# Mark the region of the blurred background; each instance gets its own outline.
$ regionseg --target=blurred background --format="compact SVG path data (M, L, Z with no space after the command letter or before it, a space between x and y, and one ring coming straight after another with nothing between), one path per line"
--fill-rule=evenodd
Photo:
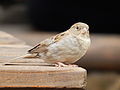
M37 44L44 39L63 31L67 30L73 24L77 22L82 22L87 23L90 27L90 31L92 42L92 44L89 50L85 56L80 61L76 62L79 66L86 68L88 71L88 79L87 90L120 90L120 71L119 73L120 67L120 28L119 30L120 23L119 4L118 2L108 1L110 2L95 1L71 0L0 0L0 30L3 31L7 32L25 41L29 45L33 46Z

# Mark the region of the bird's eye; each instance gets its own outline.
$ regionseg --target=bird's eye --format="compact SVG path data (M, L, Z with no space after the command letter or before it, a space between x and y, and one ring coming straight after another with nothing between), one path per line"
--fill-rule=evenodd
M78 25L76 28L77 29L79 29Z

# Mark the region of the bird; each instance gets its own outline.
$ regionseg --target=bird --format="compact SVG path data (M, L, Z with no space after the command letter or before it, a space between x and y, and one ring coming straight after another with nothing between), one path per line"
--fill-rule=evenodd
M42 41L37 45L31 49L29 50L28 51L26 55L20 57L28 58L31 57L35 58L37 57L44 60L44 62L51 64L53 64L58 67L73 66L78 66L72 63L74 63L79 60L85 55L87 51L90 46L91 41L90 39L89 30L89 26L85 23L80 22L73 24L69 29L63 32L49 38Z

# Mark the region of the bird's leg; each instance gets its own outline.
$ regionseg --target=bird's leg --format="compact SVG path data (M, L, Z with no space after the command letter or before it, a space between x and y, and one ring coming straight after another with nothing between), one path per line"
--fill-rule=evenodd
M61 62L58 62L54 65L57 67L78 67L78 65L72 64L65 64Z
M57 67L66 67L67 65L61 62L58 62L54 65Z

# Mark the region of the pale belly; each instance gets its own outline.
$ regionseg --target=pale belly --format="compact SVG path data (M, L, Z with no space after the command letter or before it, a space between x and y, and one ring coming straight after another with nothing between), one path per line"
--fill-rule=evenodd
M52 44L47 48L48 50L49 51L40 57L46 61L44 62L52 63L61 62L66 63L68 64L73 63L80 59L86 52L89 46L90 42L91 41L81 40L80 40L74 37L70 36L68 37L67 37L56 43Z

